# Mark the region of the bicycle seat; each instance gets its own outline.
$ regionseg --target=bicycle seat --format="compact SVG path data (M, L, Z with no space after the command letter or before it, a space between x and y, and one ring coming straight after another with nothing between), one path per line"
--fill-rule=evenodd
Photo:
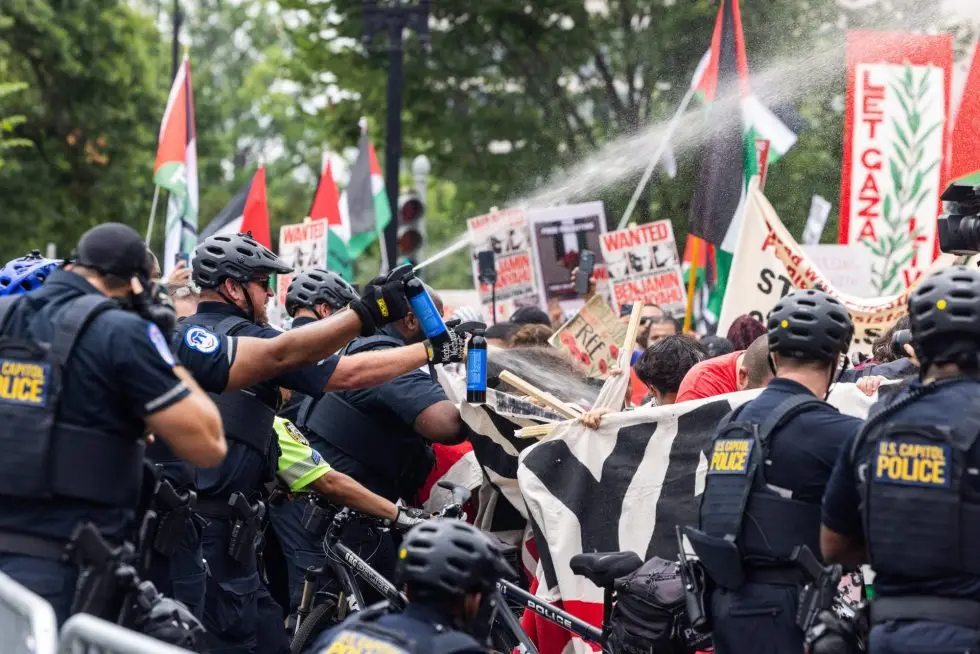
M577 575L585 577L600 588L612 587L614 581L633 572L641 566L643 562L634 551L611 553L586 553L575 555L571 558L570 563L571 570Z

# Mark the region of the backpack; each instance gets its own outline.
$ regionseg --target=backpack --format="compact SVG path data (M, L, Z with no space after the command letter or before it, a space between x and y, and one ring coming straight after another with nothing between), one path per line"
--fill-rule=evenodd
M609 620L609 644L612 651L624 654L688 654L710 647L710 634L701 633L691 628L686 614L684 589L677 563L654 557L642 565L639 569L615 582L616 602Z

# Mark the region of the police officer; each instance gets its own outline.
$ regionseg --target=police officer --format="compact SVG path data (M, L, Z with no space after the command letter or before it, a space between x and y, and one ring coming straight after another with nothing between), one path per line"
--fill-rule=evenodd
M516 574L487 537L475 527L459 520L434 519L413 527L406 535L399 551L395 581L404 586L410 604L400 613L389 613L386 607L376 607L359 612L319 637L310 652L336 652L367 653L372 652L446 654L485 653L493 615L493 592L498 579L515 579Z
M137 232L126 225L109 223L92 228L81 237L72 263L49 274L44 285L27 295L0 299L0 480L0 570L50 602L60 623L69 617L78 571L63 554L76 526L90 521L110 543L133 539L137 506L144 500L143 437L148 430L167 443L176 455L198 466L216 466L227 453L219 412L193 378L176 363L160 328L168 328L166 311L158 305L159 290L152 286L146 248Z
M456 444L466 437L457 407L447 397L428 369L416 369L372 388L325 395L317 401L307 401L300 410L299 427L307 433L312 445L337 469L350 476L371 490L392 501L414 502L434 463L430 442ZM360 523L351 523L345 529L340 541L369 561L381 575L390 577L394 570L396 549L391 533L379 533ZM384 354L404 345L424 341L424 335L414 313L409 312L403 319L384 328L375 336L355 339L342 351L346 354L367 353ZM374 590L365 584L364 591L369 598L381 598ZM437 309L443 310L438 295L431 293Z
M920 365L919 380L874 406L862 431L843 446L824 499L821 538L822 553L828 561L854 565L869 562L875 570L869 651L875 654L980 652L980 556L976 555L980 537L980 449L980 404L980 272L959 265L939 272L920 283L909 300L912 343Z
M285 307L287 313L292 319L292 327L296 328L326 318L343 309L360 297L352 285L335 273L320 269L309 269L296 275L288 285ZM307 396L294 392L278 414L295 423L300 405Z
M0 271L0 296L15 295L29 292L40 287L51 273L61 265L61 261L48 259L42 256L38 250L34 250L31 254L7 262Z
M737 408L721 421L714 440L699 517L699 529L686 529L687 536L716 587L710 598L715 652L719 654L743 653L750 654L803 652L803 633L795 621L799 590L809 580L791 559L794 548L805 545L818 557L821 499L842 442L860 428L860 419L844 416L824 401L837 371L839 358L849 347L854 328L846 310L836 299L818 290L800 290L783 297L769 314L767 326L770 362L776 376L757 398Z
M229 440L229 455L219 468L197 470L196 483L199 513L210 522L203 529L203 552L208 568L203 616L211 652L271 652L288 650L281 613L259 576L254 545L264 514L264 485L272 479L275 465L273 421L280 402L280 386L318 398L323 392L376 385L430 362L460 361L463 350L457 339L437 349L421 343L380 353L371 352L349 357L327 356L358 333L368 335L389 322L403 317L409 309L402 282L366 288L364 296L331 318L284 333L267 326L266 303L271 296L271 275L291 272L289 266L247 234L211 236L198 246L193 262L193 280L202 291L197 313L180 321L174 340L178 357L189 364L218 404ZM261 353L251 341L288 339L297 334L306 343L324 361L270 375ZM250 379L248 389L232 392L243 385L236 369L243 365L242 377Z

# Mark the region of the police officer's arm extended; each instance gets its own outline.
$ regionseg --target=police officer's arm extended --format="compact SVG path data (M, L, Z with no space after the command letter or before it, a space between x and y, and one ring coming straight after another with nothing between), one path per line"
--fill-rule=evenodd
M314 490L333 502L341 506L345 506L365 514L394 521L398 516L398 510L394 503L374 493L347 475L335 470L331 470L314 481L311 485Z
M201 467L215 467L226 457L227 449L220 413L212 400L200 387L191 375L182 366L173 366L173 372L191 392L186 397L146 417L145 421L148 430L165 441L177 456L193 465Z

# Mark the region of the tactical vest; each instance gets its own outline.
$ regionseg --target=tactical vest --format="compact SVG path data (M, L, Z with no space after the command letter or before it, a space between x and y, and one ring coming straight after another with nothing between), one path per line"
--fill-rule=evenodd
M804 412L828 406L813 396L799 394L784 400L760 425L736 419L745 405L738 407L721 421L711 454L700 509L700 529L710 536L735 542L743 561L762 565L788 563L795 546L806 545L814 552L819 552L820 505L786 498L767 486L764 463L771 453L772 437L793 418Z
M980 429L980 406L974 403L964 407L949 406L950 412L965 415L954 427L916 423L911 415L894 422L886 420L899 409L915 404L916 395L886 407L868 420L857 437L851 450L851 458L862 499L862 514L870 563L877 572L909 578L931 578L960 573L980 576L980 559L977 555L977 545L980 541L980 477L976 445Z
M54 335L50 343L5 333L5 324L12 308L23 296L0 298L0 446L0 495L28 498L65 497L123 507L134 507L139 503L143 477L144 442L138 434L112 433L73 423L71 415L59 415L60 397L70 357L79 338L99 313L119 307L103 295L87 294L70 300L58 323L53 326Z
M381 652L388 654L451 654L462 651L466 652L473 651L473 639L462 633L444 625L418 621L419 631L408 634L377 624L380 618L390 613L389 605L383 604L362 610L347 620L321 651L334 651L352 653L361 652L366 654Z
M368 428L376 424L376 418L345 400L340 393L328 393L317 399L307 399L301 407L297 419L297 426L315 439L319 438L328 442L368 468L381 479L397 480L400 496L410 499L425 480L434 462L430 449L423 438L413 432L410 425L403 428L412 435L404 435L366 433L361 429L337 428L346 425L362 425ZM379 335L349 344L341 350L341 354L348 355L384 348L404 346L403 342L391 337Z

